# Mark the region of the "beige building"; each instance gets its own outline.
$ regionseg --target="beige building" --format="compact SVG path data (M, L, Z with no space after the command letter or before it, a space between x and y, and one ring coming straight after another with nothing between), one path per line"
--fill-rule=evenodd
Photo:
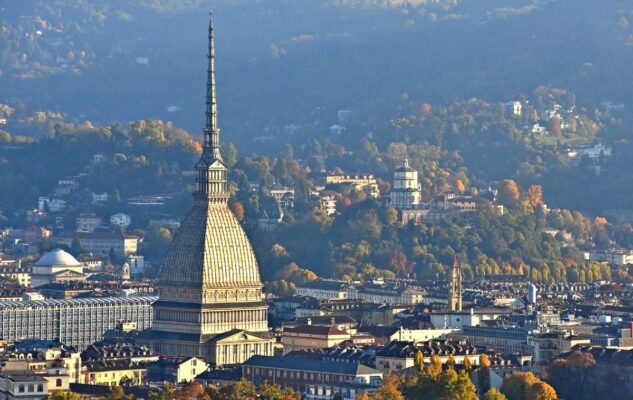
M144 334L139 341L146 344L159 353L165 355L198 357L215 366L242 363L254 355L272 355L275 339L269 334L267 317L268 307L263 301L262 284L256 258L250 243L241 225L228 206L229 193L227 181L227 168L220 153L219 132L217 125L214 62L214 32L212 22L209 27L209 55L206 124L204 131L203 152L195 167L196 173L193 206L183 220L172 241L158 280L159 299L154 305L154 320L152 329Z
M32 283L32 271L31 267L23 266L20 262L16 262L16 263L8 265L4 265L0 263L0 277L4 279L12 280L16 281L20 285L26 287L31 287Z
M71 247L74 239L77 239L84 250L88 252L98 252L108 255L112 248L116 256L122 258L132 254L136 254L138 248L138 244L141 239L140 237L117 232L74 232L72 233L66 233L55 237L56 243Z
M294 350L311 349L324 349L334 347L345 341L350 339L351 336L349 332L341 330L334 326L304 325L300 325L295 327L285 328L282 337L284 355Z
M563 332L553 332L551 333L536 334L531 338L534 348L534 361L537 362L548 361L560 354L568 352L576 345L582 345L587 346L591 344L590 339L573 335L569 335Z
M337 173L331 172L326 175L325 182L326 184L339 185L349 185L355 190L367 192L371 197L377 198L380 193L377 181L372 174L360 173Z
M387 344L377 352L375 357L376 369L386 374L398 373L398 372L414 366L416 354L421 352L427 365L433 355L438 355L444 365L452 354L456 364L462 365L466 356L474 367L479 364L479 354L475 347L465 342L444 340L432 340L423 342L405 341L394 341Z
M54 282L83 281L86 277L83 272L83 266L70 254L58 248L47 253L34 263L32 269L32 283L33 287L37 287Z
M403 165L394 171L392 189L390 195L390 206L398 210L407 209L414 209L420 207L422 203L421 194L421 186L418 177L418 173L416 170L409 166L408 159L405 159Z

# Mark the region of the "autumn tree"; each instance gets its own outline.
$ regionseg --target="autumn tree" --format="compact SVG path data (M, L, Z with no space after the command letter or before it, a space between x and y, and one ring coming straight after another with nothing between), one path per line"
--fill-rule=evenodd
M490 388L484 395L482 399L483 400L507 400L507 397L497 389L495 388Z
M531 385L528 389L526 395L526 400L554 400L558 399L556 392L553 387L543 381L539 381Z
M370 399L369 395L367 391L363 391L362 393L356 395L355 400L370 400Z
M243 205L240 201L237 201L232 204L231 208L237 220L241 222L244 218L245 214L244 206Z
M446 365L448 369L455 369L456 362L453 354L449 354L448 359L447 357Z
M72 392L68 392L60 390L57 390L48 396L48 400L81 400L81 396L79 394Z
M433 354L430 360L430 364L425 368L425 372L429 377L434 378L438 377L442 372L442 363L441 359L437 354Z
M541 204L543 193L542 187L539 185L531 185L528 189L526 193L526 195L530 205L531 205L533 210L535 210L539 204Z
M499 187L498 192L498 199L500 203L508 207L512 208L516 208L519 203L521 193L517 183L511 179L507 179L502 181Z
M464 356L463 365L464 369L470 372L472 369L472 363L467 355Z
M383 379L381 386L377 389L374 395L374 400L404 400L404 396L402 394L398 389L398 378L393 375L386 375Z
M421 351L418 351L415 355L414 359L414 363L415 367L418 372L422 372L424 368L424 357Z
M560 137L562 132L562 121L560 117L554 116L549 120L549 129L552 135L556 137Z
M520 372L509 375L504 379L501 390L508 398L510 400L552 400L557 399L556 394L553 388L529 372L525 373ZM533 390L532 386L537 386Z
M485 354L481 354L479 358L479 367L477 371L478 384L478 388L481 393L487 393L491 387L490 374L490 362L489 357Z

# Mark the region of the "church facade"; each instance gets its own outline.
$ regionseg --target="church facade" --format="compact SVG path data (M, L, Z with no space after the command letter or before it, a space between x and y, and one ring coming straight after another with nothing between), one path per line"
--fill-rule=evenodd
M268 330L267 312L269 307L263 302L262 284L256 259L251 245L242 227L228 207L227 168L220 153L219 130L217 123L217 109L215 75L214 28L211 20L209 27L208 79L207 85L206 122L202 155L195 166L196 172L193 206L182 222L173 239L159 277L159 299L153 304L154 318L152 329L143 333L140 341L161 354L176 356L197 356L215 366L239 364L256 355L273 355L274 339Z
M393 186L390 195L390 206L398 210L406 210L419 208L422 204L421 195L421 186L418 179L418 173L416 170L409 166L408 159L405 159L403 165L394 171Z

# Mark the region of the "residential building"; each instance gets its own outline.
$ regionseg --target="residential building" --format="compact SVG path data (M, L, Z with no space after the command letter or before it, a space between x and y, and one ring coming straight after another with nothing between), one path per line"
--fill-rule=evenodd
M141 238L137 236L118 232L94 232L90 233L78 232L64 233L54 237L56 243L70 247L75 238L79 241L81 248L89 252L99 252L108 255L112 249L115 255L122 258L137 252L139 243Z
M363 283L352 283L341 281L318 279L313 281L304 283L297 287L297 295L302 296L307 296L322 300L345 299L360 299L366 302L382 304L402 304L409 305L421 303L423 299L423 292L418 288L411 286L394 284L365 282Z
M4 372L0 373L0 395L2 399L9 400L19 399L28 400L45 400L48 396L48 381L40 375L29 371L13 371L9 373Z
M205 372L209 369L209 365L202 359L195 357L161 357L158 361L151 364L149 370L150 380L158 382L168 382L175 384L193 381L196 377Z
M276 357L254 356L242 365L242 376L257 385L266 381L271 384L277 384L283 387L291 387L309 398L330 399L335 395L338 388L353 387L354 393L344 393L344 398L351 399L367 390L371 391L380 385L383 376L382 372L362 364L351 362L340 362L288 357ZM317 395L321 388L321 396Z
M507 113L514 116L521 116L522 112L522 105L520 101L511 101L504 104L504 105L506 112Z
M38 208L43 211L56 213L64 210L66 206L66 201L62 199L56 198L52 198L44 196L38 198Z
M102 219L97 215L93 212L82 212L76 219L76 232L92 233L93 232L102 225Z
M109 196L107 192L99 193L92 192L91 196L92 198L92 204L99 205L107 202L109 198Z
M272 185L269 189L270 194L277 202L283 209L290 209L294 207L295 195L295 191L293 188L289 188L282 185L276 184L277 185Z
M447 328L459 329L465 326L477 326L483 321L494 321L508 312L506 310L493 308L486 308L472 309L462 311L433 311L430 316L431 322L435 328L440 328L449 329Z
M536 334L530 339L534 346L534 361L536 362L549 361L560 354L568 352L576 345L590 345L591 343L590 339L577 336L578 335L569 335L563 332L551 332L549 333Z
M350 186L353 190L364 191L368 193L372 197L376 198L380 195L377 181L372 174L362 173L340 173L330 172L326 174L325 181L326 185L343 185Z
M479 365L479 354L476 348L472 345L464 341L436 340L423 342L403 341L394 341L387 344L376 353L375 360L376 369L386 374L396 373L411 367L415 366L415 355L421 352L426 362L434 355L438 355L444 365L448 360L451 354L454 358L456 364L462 364L465 357L467 356L472 365Z
M12 280L16 281L20 285L26 287L31 287L32 283L32 268L29 266L25 266L19 261L8 265L0 263L0 278L7 280Z
M77 261L82 265L84 271L96 272L101 271L104 269L106 262L106 255L99 253L82 253L77 257Z
M528 331L524 328L500 326L464 326L461 330L451 334L450 337L459 340L465 340L472 345L489 349L493 349L504 354L511 354L519 352L526 352L531 355L533 348L528 343Z
M145 263L144 256L138 255L129 255L127 258L126 262L130 267L130 271L132 276L138 275L142 275L144 273Z
M117 386L121 384L123 380L138 386L147 383L147 375L148 365L159 360L159 356L146 347L140 346L136 346L130 343L114 343L114 344L99 342L89 346L81 353L82 367L81 376L81 383L97 385Z
M123 229L127 229L131 223L131 216L127 214L123 213L115 213L117 214L113 214L110 218L110 224L113 226L119 226L125 228Z
M295 350L308 349L323 349L333 347L351 338L350 333L339 329L334 326L328 326L305 324L307 325L300 325L295 327L285 328L282 335L282 342L285 354Z

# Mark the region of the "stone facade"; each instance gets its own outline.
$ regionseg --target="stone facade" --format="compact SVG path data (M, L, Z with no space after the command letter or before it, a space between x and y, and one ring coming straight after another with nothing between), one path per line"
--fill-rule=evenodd
M154 321L152 330L144 334L141 340L163 355L198 357L213 365L241 364L254 355L272 355L274 339L268 333L267 313L268 307L263 301L262 286L258 265L251 245L241 225L228 207L227 168L222 159L219 149L219 130L217 126L214 63L214 33L212 23L209 28L209 72L207 90L207 123L204 133L203 153L195 166L196 175L193 207L185 217L172 242L159 277L159 299L154 305Z

